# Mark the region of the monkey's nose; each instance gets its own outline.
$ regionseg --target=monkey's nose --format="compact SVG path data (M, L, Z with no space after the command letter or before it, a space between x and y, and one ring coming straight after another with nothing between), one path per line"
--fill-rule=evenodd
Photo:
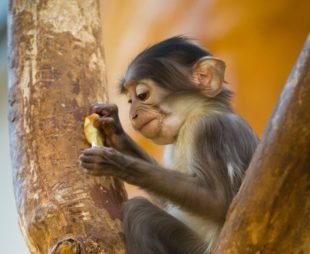
M131 116L131 120L135 120L138 116L138 114L134 114Z

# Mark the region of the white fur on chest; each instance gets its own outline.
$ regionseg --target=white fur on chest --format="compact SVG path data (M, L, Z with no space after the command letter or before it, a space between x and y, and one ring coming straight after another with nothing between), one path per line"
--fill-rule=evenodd
M176 206L170 203L165 208L166 212L173 216L190 228L195 232L203 239L211 245L218 235L220 230L220 226L212 221L210 221L204 218L199 217L182 210Z
M167 169L171 169L182 173L188 174L192 173L192 171L190 167L191 162L190 164L191 157L189 153L190 149L183 150L174 145L167 145L165 150L164 157L164 164Z
M174 158L173 160L174 154L174 145L167 145L164 152L164 156L163 158L164 164L167 169L173 169L174 167Z
M201 218L185 211L181 209L172 203L168 203L165 208L167 212L182 222L194 231L204 239L208 242L212 242L212 241L217 235L219 231L219 226L215 223L211 221L206 220L205 218ZM192 171L190 167L190 155L187 154L188 149L185 151L175 149L175 145L168 145L165 150L164 159L165 167L169 169L178 171L184 173L191 173Z

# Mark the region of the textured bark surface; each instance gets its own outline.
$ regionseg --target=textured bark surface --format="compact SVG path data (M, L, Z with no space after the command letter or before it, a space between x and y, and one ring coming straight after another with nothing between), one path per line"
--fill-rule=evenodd
M310 35L282 94L279 102L266 130L261 143L255 153L242 186L231 207L214 254L237 254L290 253L303 254L310 253L310 119Z
M121 225L121 202L127 198L122 183L114 179L88 176L79 169L78 156L88 146L83 134L83 122L91 103L107 102L105 68L101 44L101 24L99 12L99 0L11 0L9 8L10 92L9 103L10 139L16 202L20 218L20 226L25 237L31 253L124 253Z

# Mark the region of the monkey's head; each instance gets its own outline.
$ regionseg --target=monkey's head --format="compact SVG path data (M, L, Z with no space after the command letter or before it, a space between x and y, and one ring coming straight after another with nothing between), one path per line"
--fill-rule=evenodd
M224 79L225 63L221 60L214 57L206 50L189 40L183 37L173 37L148 48L142 52L131 62L125 75L120 84L120 92L127 95L130 106L129 116L133 128L138 131L147 138L158 144L167 144L174 143L181 127L193 107L192 106L200 100L212 100L221 94Z

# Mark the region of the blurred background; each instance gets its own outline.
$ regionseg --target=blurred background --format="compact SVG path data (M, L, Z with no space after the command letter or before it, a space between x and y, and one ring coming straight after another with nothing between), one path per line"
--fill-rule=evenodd
M146 47L174 35L183 35L196 39L218 57L223 59L227 65L227 70L225 78L229 86L235 93L233 104L236 111L246 119L257 133L261 136L276 104L282 89L301 50L304 42L310 31L310 1L306 0L293 1L287 0L262 1L258 0L146 0L101 0L104 42L110 95L110 101L116 103L120 106L121 119L127 130L151 153L156 155L159 161L162 153L162 148L151 144L133 132L128 124L127 118L128 110L126 106L126 100L116 94L117 83L125 71L128 64L134 57L138 53ZM18 228L11 176L9 156L7 121L7 60L6 37L6 22L7 0L0 0L0 7L0 170L0 226L0 244L2 253L15 254L28 253ZM141 193L135 189L129 188L130 196Z

